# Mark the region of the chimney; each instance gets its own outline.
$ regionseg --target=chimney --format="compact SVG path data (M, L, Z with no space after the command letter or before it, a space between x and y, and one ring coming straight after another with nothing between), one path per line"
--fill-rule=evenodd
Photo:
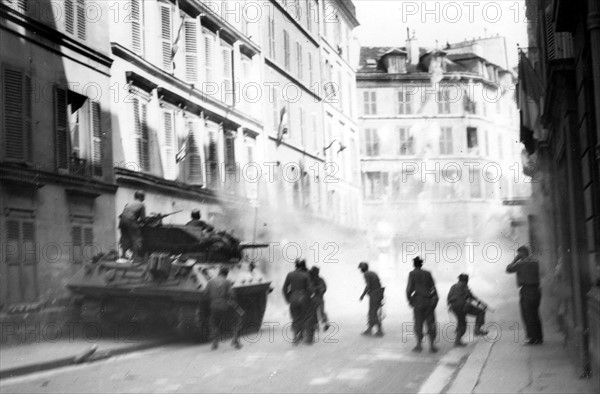
M406 49L408 56L408 62L413 65L417 65L419 62L419 56L420 54L417 40L415 36L415 31L413 28L412 37L411 39L408 27L407 30Z

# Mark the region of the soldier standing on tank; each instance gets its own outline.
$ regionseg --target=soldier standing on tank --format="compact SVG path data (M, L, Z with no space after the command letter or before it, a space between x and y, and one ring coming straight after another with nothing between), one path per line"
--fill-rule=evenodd
M141 253L142 249L142 244L141 225L146 217L145 214L145 207L144 203L145 197L145 192L137 190L134 194L134 201L126 204L121 215L119 217L119 227L121 234L120 241L124 256L127 250L132 250L133 258L133 262L136 264L140 264L142 259Z
M241 329L242 318L237 311L237 306L233 289L233 284L226 278L230 270L225 267L221 267L218 275L208 281L206 288L206 293L210 302L210 314L209 321L211 332L212 344L211 349L214 350L218 348L218 344L224 329L224 325L229 316L233 318L233 335L232 346L239 350L242 346L239 340L239 333Z
M382 337L384 335L382 329L382 323L379 317L379 310L382 306L384 289L381 285L378 275L374 271L369 271L369 267L367 262L360 262L358 267L364 275L366 286L360 298L360 302L364 299L365 295L369 294L368 328L361 335L371 335L372 327L377 326L378 328L374 336Z
M325 332L329 329L328 317L325 311L324 306L324 294L327 290L326 284L323 278L319 275L320 269L316 266L312 266L309 272L310 278L314 289L315 295L313 299L313 305L315 317L314 315L313 319L315 324L317 327L320 320L323 324Z
M201 214L199 209L194 209L191 213L191 220L185 225L188 226L198 227L204 230L209 231L213 231L214 227L201 220Z
M409 303L414 312L414 322L415 332L417 339L417 344L413 350L415 352L422 352L423 327L423 322L427 323L429 339L430 339L430 351L435 354L438 350L434 343L436 335L435 308L439 300L434 281L430 272L422 269L423 260L418 256L413 259L414 270L410 272L406 292Z
M314 292L307 270L305 260L296 260L295 265L295 270L288 273L283 286L283 293L286 300L290 306L290 311L292 318L292 329L294 334L293 343L298 344L303 338L303 331L307 334L305 339L308 344L313 344L314 327L309 327L311 323L310 314L310 304Z

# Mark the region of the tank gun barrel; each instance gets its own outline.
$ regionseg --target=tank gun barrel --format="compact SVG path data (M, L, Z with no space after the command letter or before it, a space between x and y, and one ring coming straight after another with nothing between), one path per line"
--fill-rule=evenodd
M241 250L246 249L251 249L264 248L268 248L270 244L271 243L265 242L266 243L246 242L241 242L239 246Z
M184 210L180 210L172 212L165 214L159 214L153 215L146 217L145 222L144 220L144 225L151 225L155 224L160 223L163 218L170 216L183 211Z

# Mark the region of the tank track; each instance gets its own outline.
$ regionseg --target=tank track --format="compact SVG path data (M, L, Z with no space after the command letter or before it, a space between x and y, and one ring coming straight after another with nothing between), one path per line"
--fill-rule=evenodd
M208 317L206 311L199 304L186 304L180 305L176 308L176 323L177 321L176 330L179 337L186 339L192 339L200 342L204 342L208 341L209 335Z

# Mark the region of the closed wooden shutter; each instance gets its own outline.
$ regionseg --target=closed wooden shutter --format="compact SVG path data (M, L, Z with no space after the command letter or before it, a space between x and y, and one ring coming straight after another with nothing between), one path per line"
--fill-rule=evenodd
M228 171L234 171L236 167L235 164L235 138L232 133L228 132L225 137L225 169Z
M86 40L86 15L85 0L77 0L77 37L82 40Z
M92 156L93 176L103 176L103 160L104 156L103 143L103 136L101 124L101 107L99 102L91 102L91 132Z
M229 104L233 103L233 92L232 94L233 85L232 81L233 77L232 60L232 48L226 45L222 45L221 49L222 57L224 91L221 96L223 101Z
M143 56L144 51L143 38L143 16L142 11L143 4L140 2L143 0L130 0L130 7L131 11L130 15L132 34L132 49L137 55Z
M198 121L193 120L188 120L186 124L188 136L187 145L187 183L194 185L204 185L204 180L203 167L202 162L199 141Z
M173 112L169 110L163 110L163 137L164 173L165 179L174 179L176 175L175 170L176 165L174 140L175 142L174 132L175 134L174 116Z
M196 20L187 18L184 22L185 56L185 69L186 81L191 84L198 84L198 73L199 69L198 58L198 23Z
M142 102L139 98L134 98L132 103L133 107L134 129L134 135L136 150L136 154L141 171L149 171L149 139L147 123L147 104Z
M4 68L2 85L4 108L3 107L4 119L4 145L5 158L8 160L25 161L30 161L33 143L32 136L32 90L31 79L22 72L14 69Z
M71 232L73 248L72 263L78 264L83 262L83 246L82 231L82 227L78 225L72 225Z
M215 39L212 33L205 29L204 32L204 67L205 71L204 78L204 82L214 82L214 49Z
M545 30L546 36L546 54L548 60L554 60L556 57L555 29L553 19L553 12L552 5L550 5L546 8L545 12L546 32Z
M68 169L69 165L69 141L68 118L68 102L67 91L59 87L55 87L55 147L56 167L59 169Z
M219 177L219 165L218 142L218 137L217 130L213 127L209 126L207 130L206 162L207 178L208 182L211 187L216 187Z
M7 243L13 245L10 247L11 253L6 253L8 296L8 303L36 301L38 293L37 276L37 268L38 254L36 249L35 236L35 226L32 220L8 219L6 222Z
M284 29L283 33L284 45L284 66L287 71L289 71L290 67L290 46L289 35L288 31Z
M171 6L166 4L161 3L160 6L161 39L162 65L164 70L170 72L172 68L172 23Z
M73 0L65 0L64 3L65 25L65 29L68 33L72 34L74 33L75 23L75 4Z

